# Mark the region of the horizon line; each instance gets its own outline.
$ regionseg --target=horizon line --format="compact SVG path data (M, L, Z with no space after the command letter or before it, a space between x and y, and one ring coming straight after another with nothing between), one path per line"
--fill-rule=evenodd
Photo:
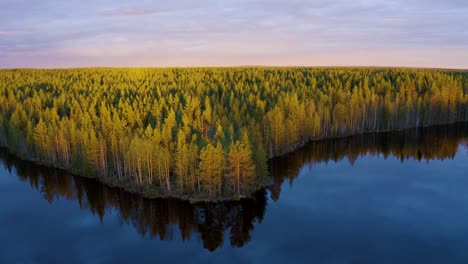
M184 69L207 68L377 68L375 69L381 68L388 69L390 68L395 69L399 68L404 69L412 69L445 70L456 70L467 71L468 68L446 67L405 66L397 65L381 65L383 66L375 65L271 65L251 64L253 65L245 64L241 64L239 65L209 65L165 66L96 66L81 66L59 67L1 67L0 65L0 70L55 70L78 69L141 69L145 68L150 69Z

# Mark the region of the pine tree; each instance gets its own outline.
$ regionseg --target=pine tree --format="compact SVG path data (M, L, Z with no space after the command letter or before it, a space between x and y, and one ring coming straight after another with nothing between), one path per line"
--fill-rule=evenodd
M229 181L231 186L235 186L235 191L240 195L243 189L242 186L246 186L252 184L251 180L255 173L255 165L253 161L252 153L250 145L246 142L241 142L237 141L230 146L228 157L228 173Z
M210 143L204 148L202 150L200 154L200 160L198 172L203 188L208 191L210 197L220 192L221 186L221 177L223 172L224 166L224 155L221 144L220 145L219 141L216 147Z
M188 180L187 178L189 171L189 146L187 142L186 143L186 138L185 134L183 130L179 130L177 137L177 145L174 159L175 165L174 172L175 170L176 181L179 188L180 193L183 193Z
M34 139L35 143L38 153L40 159L45 161L48 160L48 144L49 146L48 139L47 128L45 124L41 118L38 123L35 127L34 130Z

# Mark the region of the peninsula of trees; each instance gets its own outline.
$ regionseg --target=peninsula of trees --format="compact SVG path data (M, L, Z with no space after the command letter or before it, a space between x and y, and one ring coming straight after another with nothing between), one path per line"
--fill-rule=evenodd
M148 197L167 196L201 199L223 199L249 195L269 181L267 160L293 150L311 140L369 132L393 130L463 121L468 121L468 72L455 70L354 68L242 68L128 68L124 69L100 68L52 70L0 70L0 145L21 158L69 171L82 176L95 177L108 184L143 194Z

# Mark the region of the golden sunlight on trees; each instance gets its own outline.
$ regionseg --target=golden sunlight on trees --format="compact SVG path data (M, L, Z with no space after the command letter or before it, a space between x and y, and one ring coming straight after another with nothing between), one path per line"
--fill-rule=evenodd
M54 70L0 70L0 145L22 158L87 176L149 196L199 197L206 199L246 196L267 182L267 160L294 150L311 140L348 135L372 131L402 130L406 128L468 121L468 72L462 71L420 69L338 68L245 68L167 68L113 69L101 68Z

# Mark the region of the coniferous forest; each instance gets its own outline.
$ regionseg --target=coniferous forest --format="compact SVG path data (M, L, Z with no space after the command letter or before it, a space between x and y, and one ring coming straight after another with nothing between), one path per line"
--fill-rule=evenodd
M89 177L94 177L110 185L141 193L148 197L167 196L200 199L218 199L242 197L250 194L271 181L268 175L268 159L291 151L311 140L369 132L400 130L407 128L468 121L468 71L390 68L241 68L103 68L48 70L0 70L0 145L21 158Z

